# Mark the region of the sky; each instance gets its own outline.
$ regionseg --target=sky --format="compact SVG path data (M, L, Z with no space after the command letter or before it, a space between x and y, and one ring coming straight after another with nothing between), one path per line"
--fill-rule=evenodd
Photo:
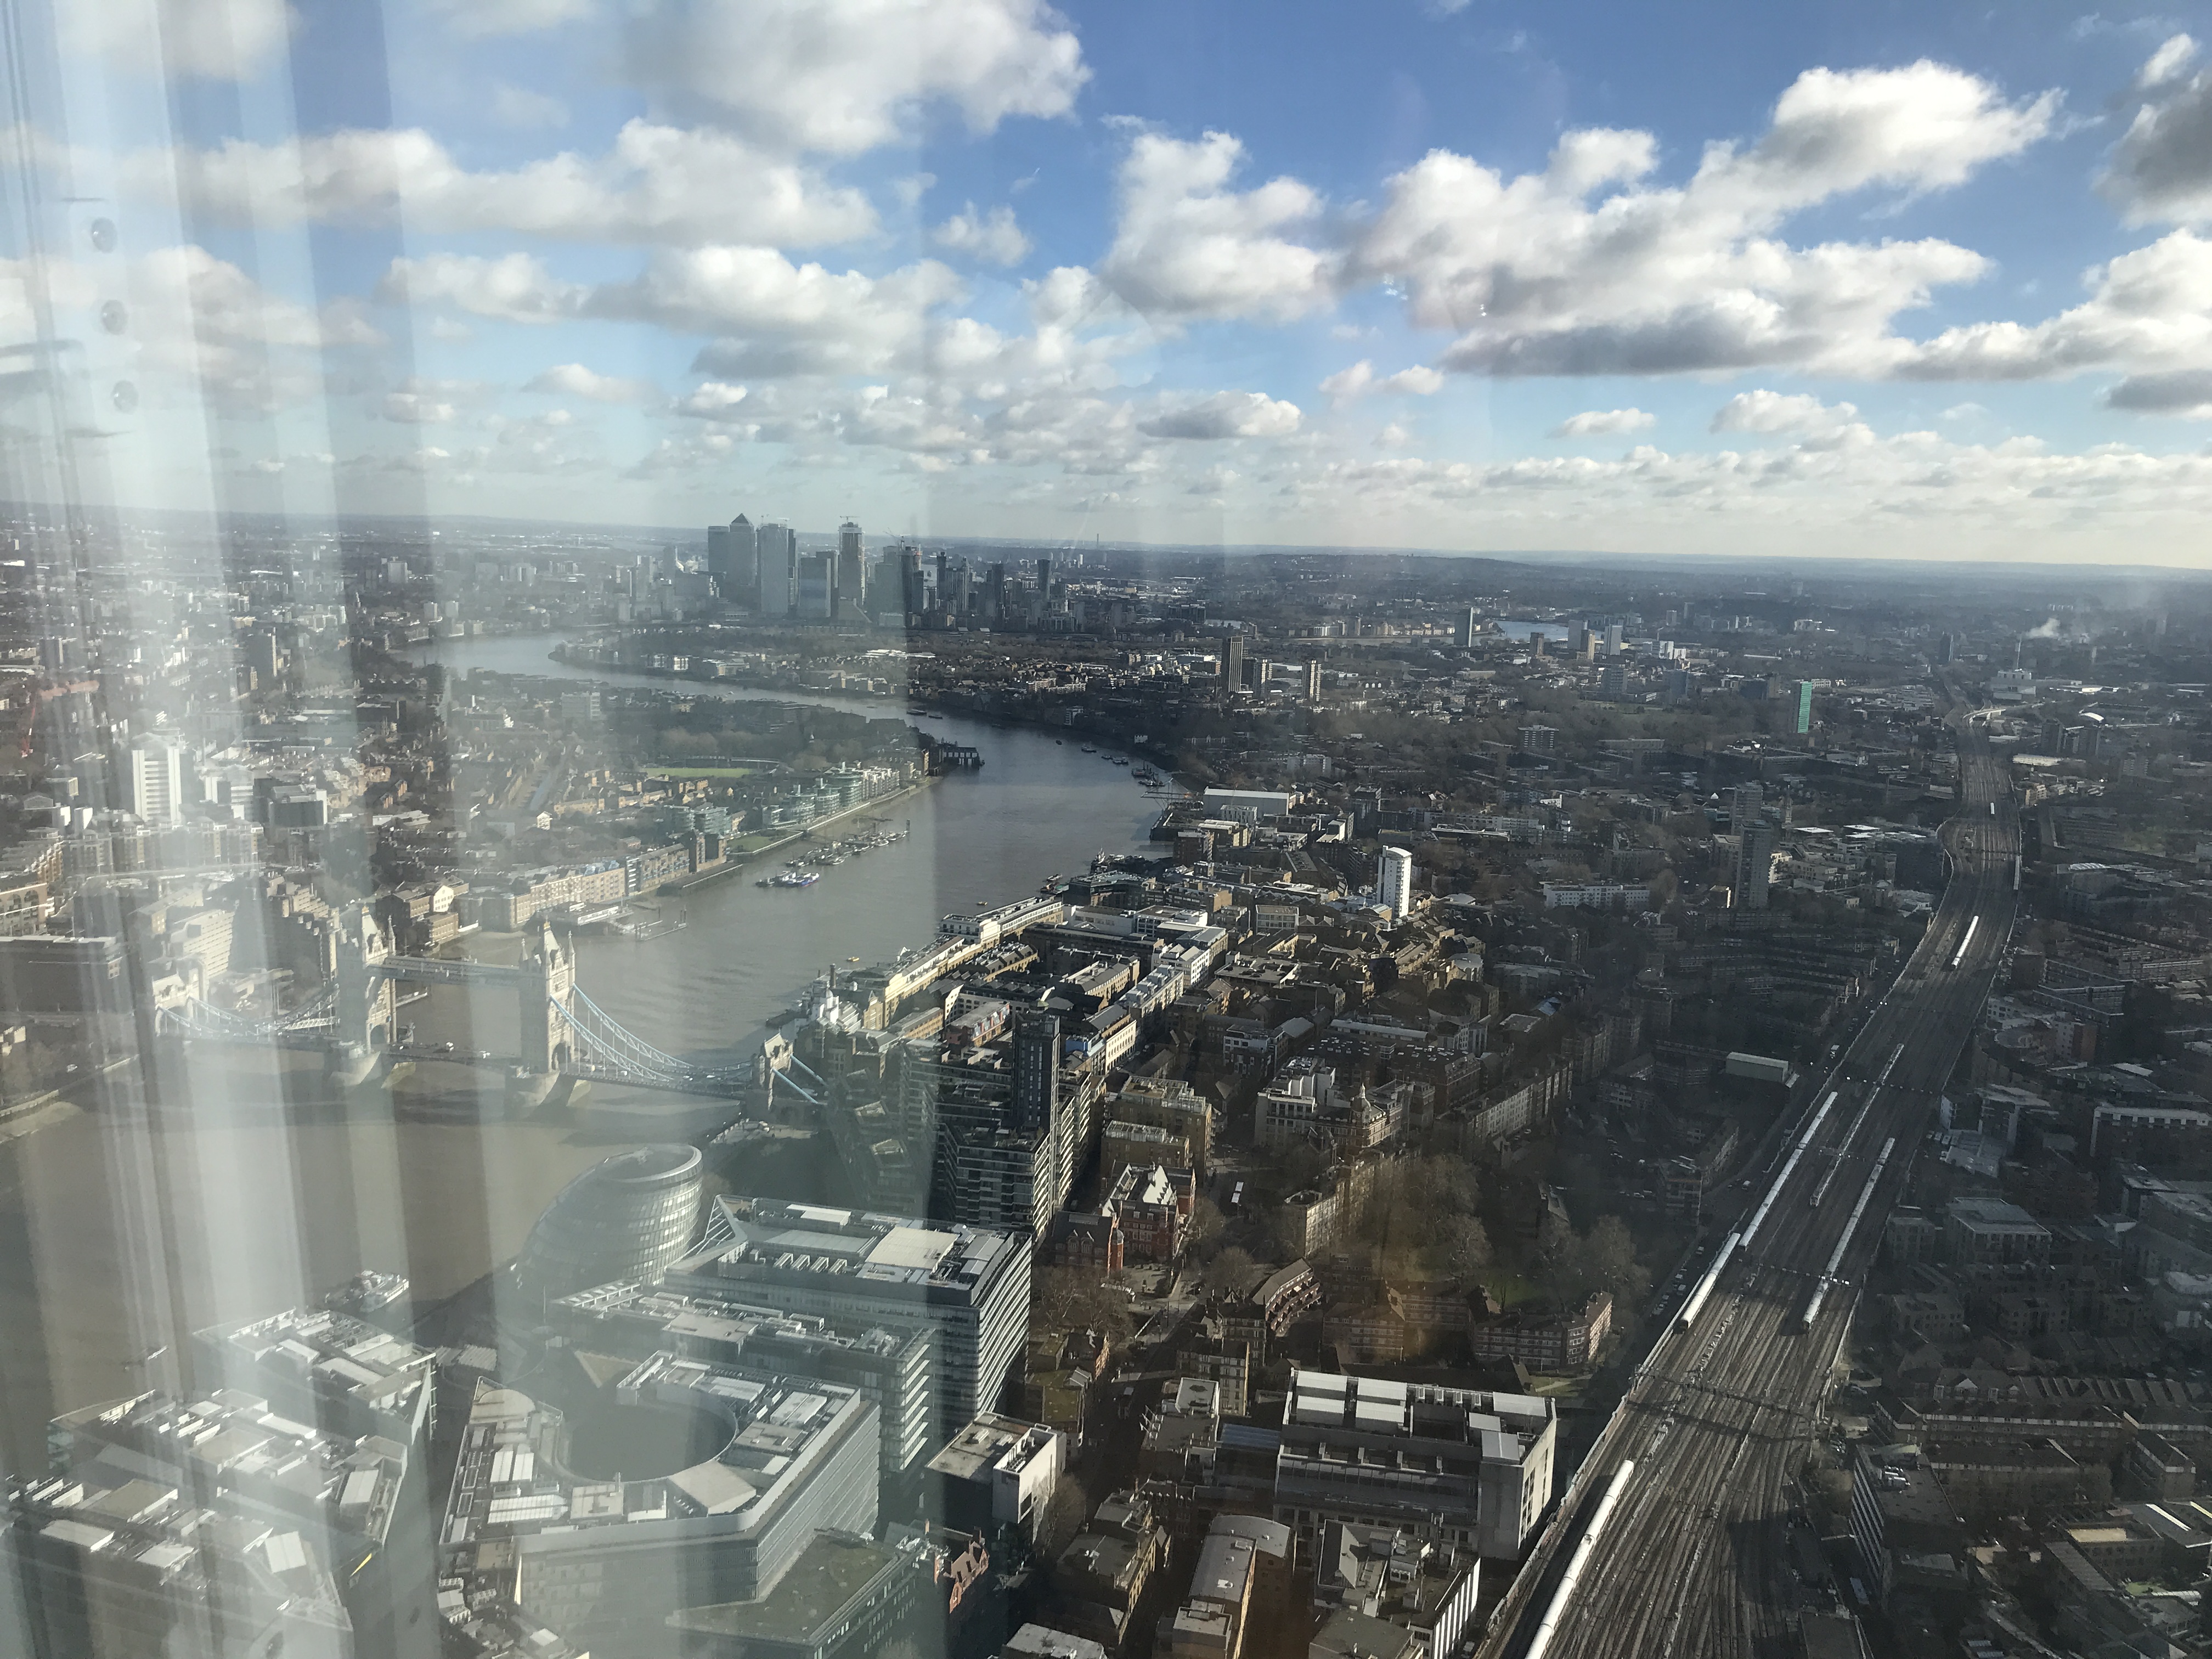
M57 10L51 82L13 143L121 233L105 258L75 240L40 269L64 337L84 335L92 383L127 374L138 406L102 420L94 489L148 506L449 513L702 526L741 512L821 530L849 515L878 536L2205 564L2212 550L2212 9L2002 5L1304 0L75 0ZM98 322L110 291L127 296L131 326L117 338ZM21 282L0 298L0 327L29 328Z

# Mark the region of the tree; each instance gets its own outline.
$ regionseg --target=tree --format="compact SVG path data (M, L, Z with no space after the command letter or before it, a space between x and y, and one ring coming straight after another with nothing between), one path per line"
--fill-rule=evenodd
M1639 1305L1650 1291L1651 1275L1636 1259L1633 1241L1625 1223L1617 1216L1608 1216L1599 1219L1584 1240L1585 1271L1592 1289L1609 1292L1624 1309Z
M1455 1279L1464 1285L1490 1266L1494 1256L1488 1234L1480 1219L1468 1215L1453 1219L1449 1235L1441 1248L1443 1262Z
M1225 1223L1220 1210L1208 1199L1201 1195L1194 1198L1185 1237L1185 1252L1194 1261L1206 1261L1218 1248Z
M1221 1251L1206 1267L1201 1280L1209 1289L1222 1290L1235 1289L1247 1283L1258 1265L1249 1253L1240 1247L1231 1245Z
M1116 1345L1125 1341L1135 1328L1126 1295L1102 1283L1093 1273L1085 1269L1048 1267L1036 1271L1032 1287L1032 1328L1041 1331L1062 1333L1085 1328L1097 1329Z

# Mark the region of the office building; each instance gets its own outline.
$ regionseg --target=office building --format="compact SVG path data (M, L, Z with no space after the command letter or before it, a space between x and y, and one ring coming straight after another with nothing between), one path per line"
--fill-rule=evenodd
M716 1201L703 1243L666 1275L666 1287L682 1294L732 1298L846 1322L877 1322L926 1327L934 1337L939 1433L948 1437L980 1412L993 1408L1026 1339L1033 1244L1028 1235L768 1200L723 1197Z
M989 1535L1001 1526L1013 1526L1025 1537L1033 1537L1071 1455L1066 1437L1048 1426L985 1412L967 1425L927 1465L937 1483L938 1512L947 1525Z
M1394 919L1402 920L1412 913L1413 860L1411 852L1402 848L1384 847L1379 854L1377 871L1377 901L1390 911Z
M844 1323L710 1296L681 1294L659 1285L625 1281L600 1285L559 1298L549 1310L549 1322L576 1346L636 1359L660 1352L799 1378L817 1378L854 1389L875 1403L881 1436L878 1480L888 1495L915 1473L938 1442L933 1337L921 1324Z
M1618 622L1607 623L1604 638L1604 653L1609 657L1617 656L1621 653L1624 645L1624 625Z
M434 1593L436 1567L426 1521L422 1464L405 1446L381 1434L329 1432L272 1410L266 1397L242 1390L218 1388L188 1403L151 1392L68 1413L48 1425L48 1448L55 1466L88 1483L121 1479L172 1504L214 1510L237 1520L286 1534L331 1573L354 1633L368 1652L432 1659L435 1645L409 1626L407 1613Z
M613 1280L651 1279L680 1258L697 1231L704 1163L697 1147L672 1145L641 1147L604 1161L574 1179L556 1196L532 1230L515 1266L516 1278L530 1290L549 1298Z
M904 610L909 617L921 617L929 608L927 577L921 550L911 546L902 548L898 556Z
M832 613L843 619L860 615L866 607L866 566L862 532L857 524L848 520L840 526L834 588L836 598Z
M1556 1428L1554 1401L1534 1396L1495 1394L1315 1372L1297 1374L1285 1412L1274 1493L1274 1518L1292 1528L1302 1559L1313 1559L1326 1523L1335 1521L1401 1529L1420 1541L1498 1559L1515 1559L1551 1500Z
M1478 635L1480 625L1477 609L1469 605L1458 623L1455 642L1461 648L1471 648Z
M1899 1588L1956 1592L1966 1588L1967 1567L1965 1528L1943 1487L1915 1446L1874 1446L1863 1443L1852 1454L1851 1530L1875 1605L1885 1606Z
M759 609L763 617L799 615L797 532L793 528L780 524L763 523L757 531Z
M717 580L722 598L728 600L755 600L762 592L759 537L749 519L741 513L726 526L710 526L708 534L708 572Z
M1802 680L1796 683L1794 732L1797 736L1809 735L1812 722L1814 683L1809 680Z
M1954 1267L2022 1263L2040 1266L2051 1261L2052 1233L2023 1207L1993 1196L1969 1195L1954 1199L1946 1209L1942 1237Z
M12 1494L14 1544L30 1651L51 1659L99 1655L191 1655L195 1659L349 1659L355 1650L353 1627L329 1565L297 1532L240 1512L221 1499L205 1503L187 1498L174 1486L98 1463L23 1486Z
M158 738L135 738L125 751L125 807L149 825L167 826L181 821L184 799L183 753L178 746Z
M1956 660L1957 643L1956 635L1948 631L1941 634L1938 640L1936 659L1939 665L1950 665Z
M434 1393L436 1354L357 1317L325 1308L293 1308L257 1319L207 1328L193 1334L198 1374L204 1385L215 1378L236 1389L265 1396L274 1409L289 1417L362 1435L376 1435L425 1452Z
M486 1377L478 1381L448 1496L441 1533L441 1578L511 1584L514 1601L556 1631L623 1648L649 1641L677 1608L758 1599L769 1594L822 1529L869 1534L878 1522L878 1428L873 1405L855 1391L813 1379L793 1380L659 1352L622 1376L611 1397L572 1417ZM641 1433L672 1413L694 1418L672 1460L709 1452L688 1466L641 1478L632 1470Z
M1048 1009L1023 1011L1013 1018L1012 1126L1017 1132L1035 1133L1051 1125L1058 1097L1060 1036L1059 1016Z
M1729 829L1730 833L1741 835L1747 827L1760 819L1765 811L1763 787L1755 782L1735 786L1729 793Z
M1762 817L1746 824L1740 833L1731 884L1732 904L1739 910L1763 911L1768 908L1769 889L1775 845L1775 829L1771 821Z
M797 574L793 586L793 604L791 615L805 620L829 620L837 616L837 556L830 550L805 553L797 556Z
M848 1532L818 1532L769 1593L756 1600L684 1607L667 1618L677 1652L696 1659L869 1659L896 1649L924 1590L950 1580L943 1533L931 1535L894 1523L881 1544ZM519 1649L529 1659L540 1659L533 1650ZM667 1651L657 1643L643 1651Z
M1225 637L1223 658L1223 684L1225 690L1233 692L1243 688L1245 671L1244 641L1241 633L1231 633Z

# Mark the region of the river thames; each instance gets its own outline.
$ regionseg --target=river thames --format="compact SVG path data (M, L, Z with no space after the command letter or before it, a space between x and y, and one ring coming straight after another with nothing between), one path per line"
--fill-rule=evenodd
M398 1090L286 1092L284 1075L307 1057L194 1048L187 1091L149 1112L126 1085L54 1109L0 1145L0 1448L19 1469L40 1458L47 1416L155 1382L174 1385L189 1331L301 1302L363 1267L408 1273L421 1305L462 1290L512 1256L548 1200L581 1170L629 1144L696 1131L713 1103L599 1086L573 1113L509 1119L499 1073L453 1065L424 1065ZM650 942L593 935L579 940L580 984L606 1011L656 1046L688 1057L747 1060L793 994L826 969L877 962L931 939L942 915L1015 898L1104 853L1141 848L1158 806L1121 767L1040 732L950 717L916 723L982 753L986 763L897 799L884 813L911 836L830 870L811 890L764 890L743 870L674 902L687 926ZM554 639L456 642L434 653L458 678L477 666L701 695L808 702L902 720L905 704L760 692L567 668L547 656ZM403 1012L427 1040L505 1052L516 1021L510 999L440 992Z
M579 983L609 1013L658 1046L693 1058L750 1056L792 994L825 970L888 959L901 945L925 945L944 915L1018 898L1053 875L1081 870L1097 854L1141 848L1159 804L1132 781L1129 769L1035 730L935 716L914 722L947 741L976 746L986 760L980 769L957 771L883 809L894 827L912 822L910 838L826 870L811 890L758 890L753 876L779 867L776 859L705 885L671 908L688 920L683 932L641 944L596 935L581 942ZM864 701L716 687L702 683L569 668L547 657L548 639L453 642L425 654L459 678L478 667L507 673L539 673L695 695L821 704L884 719L907 719L902 701Z

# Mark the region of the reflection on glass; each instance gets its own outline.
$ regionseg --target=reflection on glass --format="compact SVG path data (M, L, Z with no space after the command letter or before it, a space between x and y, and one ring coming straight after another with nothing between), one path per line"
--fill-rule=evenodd
M2191 17L1468 4L1048 6L1041 0L17 0L0 15L0 1650L123 1659L1544 1659L1544 1656L2202 1653L2212 1285L2212 760L2202 417L2212 413L2212 87Z

